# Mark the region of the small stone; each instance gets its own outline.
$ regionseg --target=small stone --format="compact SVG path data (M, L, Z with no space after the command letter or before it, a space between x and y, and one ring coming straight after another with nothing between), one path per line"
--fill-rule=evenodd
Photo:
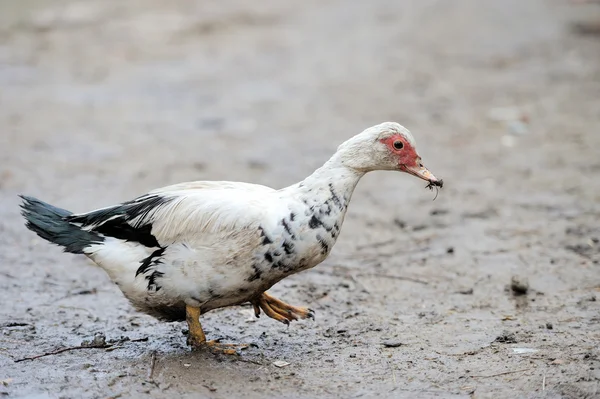
M524 278L517 276L512 276L511 281L511 289L513 293L513 295L518 296L527 294L529 289L529 284L526 278Z
M494 342L505 343L517 343L517 340L515 334L513 333L504 332L503 334L497 337L494 341Z
M551 330L553 329L553 327L552 323L548 322L547 322L545 326L546 326L546 329Z
M356 354L350 354L349 357L352 358L356 358Z
M529 348L512 348L513 352L516 354L528 354L538 352L538 350L537 349Z
M93 340L90 341L86 340L82 341L81 346L86 347L95 348L99 348L107 346L106 338L104 334L102 333L96 333L94 336Z
M474 289L472 288L467 288L469 289L464 289L459 291L460 294L465 295L472 295L474 293Z
M191 366L192 365L188 363L184 363L183 366L186 367L186 368Z
M277 367L280 368L282 368L290 365L290 363L289 362L281 361L274 361L272 364Z
M393 340L390 340L382 342L382 346L383 345L386 347L392 348L399 347L403 345L402 342Z
M454 251L454 247L448 247L446 251L449 254L453 254L455 250Z

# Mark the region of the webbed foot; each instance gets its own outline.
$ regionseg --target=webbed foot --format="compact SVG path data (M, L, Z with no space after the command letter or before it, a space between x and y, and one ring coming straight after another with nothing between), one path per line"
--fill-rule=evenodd
M291 321L295 321L299 319L314 318L314 310L304 307L298 307L290 305L264 292L262 295L252 302L256 316L259 317L261 308L265 313L266 315L276 320L288 325Z

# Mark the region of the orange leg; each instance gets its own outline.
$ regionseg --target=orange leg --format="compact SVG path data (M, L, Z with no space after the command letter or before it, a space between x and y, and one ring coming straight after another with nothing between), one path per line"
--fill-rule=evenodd
M264 292L262 295L252 302L256 316L259 317L261 308L265 313L266 315L276 320L289 325L290 321L294 321L299 319L314 318L314 311L308 308L292 306Z
M207 341L199 320L200 314L200 309L186 305L186 320L188 324L189 332L187 343L189 345L194 349L199 349L207 347L214 352L219 352L225 354L238 354L237 349L244 349L249 346L246 344L222 344L215 340Z

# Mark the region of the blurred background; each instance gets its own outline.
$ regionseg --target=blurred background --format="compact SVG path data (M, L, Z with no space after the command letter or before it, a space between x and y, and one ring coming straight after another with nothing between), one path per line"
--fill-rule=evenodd
M319 397L597 397L600 393L600 301L600 40L600 5L593 0L319 1L290 2L114 0L0 0L0 304L0 393L15 397ZM316 322L300 322L286 328L267 318L254 319L250 307L228 308L202 316L208 336L259 344L239 358L219 358L187 351L181 323L161 323L134 311L102 270L80 257L66 255L26 230L19 215L17 194L24 193L77 212L121 202L160 186L191 180L249 181L278 188L297 182L325 162L341 142L372 125L388 120L400 122L413 132L425 165L446 183L436 200L424 183L406 175L378 172L366 176L357 187L341 236L329 259L314 269L283 281L271 291L288 303L313 307L317 314ZM79 343L101 332L108 339L130 338L114 350L88 349L15 364L16 359Z

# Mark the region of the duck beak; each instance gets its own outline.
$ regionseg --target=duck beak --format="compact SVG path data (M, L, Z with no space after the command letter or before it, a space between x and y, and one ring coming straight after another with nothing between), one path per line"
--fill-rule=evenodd
M437 186L442 187L443 183L442 179L438 179L425 167L419 162L417 162L416 165L408 167L403 165L402 170L406 172L429 182L433 186Z

